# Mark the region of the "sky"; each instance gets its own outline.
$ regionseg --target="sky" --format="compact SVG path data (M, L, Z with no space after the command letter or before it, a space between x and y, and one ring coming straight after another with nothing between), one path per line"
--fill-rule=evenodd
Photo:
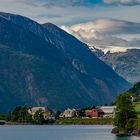
M133 48L140 48L140 23L128 22L129 21L111 19L107 19L103 18L105 19L97 19L93 21L85 23L78 24L71 26L61 26L62 29L73 35L80 40L90 46L97 46L102 48L102 46L105 47L105 51L108 50L106 47L110 47L114 49L116 46L116 50L115 48L116 52L118 49L124 51L126 47ZM123 49L119 47L124 47ZM114 53L114 50L113 51Z
M64 25L72 25L80 23L87 22L97 19L104 18L112 18L122 20L131 21L135 22L140 23L140 0L0 0L0 11L5 12L7 12L21 15L26 16L40 23L52 22L53 23L59 26Z
M109 45L125 47L140 47L140 0L0 0L0 12L6 12L16 14L28 17L42 24L45 23L50 22L62 28L70 33L74 35L79 39L84 42L91 45L100 45L107 46Z

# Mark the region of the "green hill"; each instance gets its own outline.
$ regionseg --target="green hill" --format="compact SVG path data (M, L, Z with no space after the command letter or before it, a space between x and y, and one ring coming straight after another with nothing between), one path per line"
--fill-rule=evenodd
M134 107L137 113L139 118L140 118L140 100L136 102L134 102Z
M140 97L140 82L139 82L133 86L134 87L130 89L129 92L133 94L136 98L140 98L139 95Z
M129 92L133 95L134 99L134 106L137 113L140 119L140 82L139 82L137 83L130 89L129 89L128 93Z

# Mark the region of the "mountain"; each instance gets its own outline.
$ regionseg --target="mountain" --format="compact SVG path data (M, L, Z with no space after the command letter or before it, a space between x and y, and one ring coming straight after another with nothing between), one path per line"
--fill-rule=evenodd
M137 83L140 79L140 49L127 49L123 51L116 52L114 51L115 52L106 51L106 53L101 50L96 48L97 49L93 49L94 54L103 61L107 64L112 67L114 71L120 75L122 77L128 81L134 84L135 83Z
M47 105L51 108L57 110L62 110L69 107L79 108L80 107L90 106L94 104L96 105L105 103L112 102L116 96L121 92L124 91L130 87L130 84L120 77L108 66L94 55L88 47L88 46L81 42L71 35L62 30L58 27L50 23L45 24L41 25L34 21L28 18L22 16L5 13L0 12L0 17L0 84L0 112L7 112L16 106L20 105L35 106L42 106Z
M132 83L137 83L140 79L140 62L139 64L140 58L140 23L137 23L120 20L110 19L97 19L95 20L87 23L83 23L71 26L62 26L61 28L73 35L78 39L87 44L91 50L95 53L95 55L107 64L112 67L113 70L119 75L128 81Z

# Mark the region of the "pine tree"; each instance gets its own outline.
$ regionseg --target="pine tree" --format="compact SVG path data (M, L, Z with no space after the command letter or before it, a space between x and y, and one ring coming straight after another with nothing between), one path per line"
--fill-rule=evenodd
M133 130L135 126L135 121L137 118L136 112L135 112L132 101L132 97L130 93L129 95L128 91L127 93L121 94L121 95L117 97L117 101L116 104L117 102L116 106L117 104L116 112L114 120L114 125L118 128L120 132L125 133L127 133Z

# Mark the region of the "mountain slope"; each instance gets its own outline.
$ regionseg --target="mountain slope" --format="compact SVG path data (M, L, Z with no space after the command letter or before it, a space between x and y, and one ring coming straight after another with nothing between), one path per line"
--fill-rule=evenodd
M51 61L51 63L49 63L35 56L18 52L13 49L6 47L1 46L0 49L0 53L1 53L0 57L1 67L0 81L1 89L0 87L1 95L0 102L3 106L0 111L3 111L9 109L14 106L22 104L23 105L48 105L52 107L53 108L61 109L72 105L76 107L79 102L79 105L83 106L89 103L86 101L93 101L86 95L84 95L84 87L82 90L82 86L77 82L79 81L74 82L74 80L72 83L72 78L73 76L76 81L78 78L78 73L76 76L75 74L71 68L68 68L69 66L64 67L64 65L60 67L59 65L61 65L62 64ZM68 74L72 75L71 76L71 80L70 78ZM78 90L79 92L82 91L79 95ZM81 98L80 94L83 94ZM73 91L73 87L74 89L76 91ZM66 95L67 93L71 95ZM68 100L71 99L71 101ZM69 102L68 104L66 103Z
M132 83L137 83L140 79L140 49L133 49L127 50L123 52L118 52L110 53L112 52L103 53L103 51L98 49L97 49L95 50L94 51L94 52L98 58L99 57L102 60L107 64L113 68L118 74L128 81Z
M1 107L6 101L6 105L0 108L0 112L6 112L10 109L18 105L47 105L54 109L64 109L68 107L81 107L110 102L112 102L116 96L121 92L126 90L130 85L130 84L120 77L108 66L94 55L87 46L69 34L60 29L56 26L52 24L41 25L27 18L21 16L4 13L0 13L0 44L5 45L0 47L0 86L0 103Z
M140 80L140 67L139 63L140 57L139 53L140 51L140 23L137 23L120 20L110 19L96 19L96 20L86 23L82 23L77 25L71 26L62 26L61 28L73 35L80 40L85 43L88 44L89 47L96 55L99 58L114 69L116 73L128 81L134 84Z

